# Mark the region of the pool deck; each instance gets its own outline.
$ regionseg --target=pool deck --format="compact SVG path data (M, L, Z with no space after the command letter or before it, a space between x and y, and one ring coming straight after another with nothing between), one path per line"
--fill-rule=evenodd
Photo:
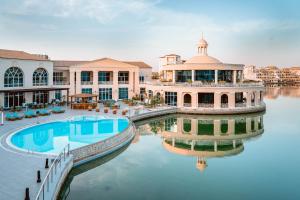
M107 113L103 113L103 107L100 106L100 112L76 110L66 109L66 112L61 114L52 114L48 116L43 116L36 118L17 120L19 121L4 121L4 125L0 127L0 178L0 200L4 199L15 200L24 199L25 195L25 188L29 186L31 199L34 199L41 185L40 183L36 183L37 170L41 170L41 179L43 180L47 172L44 167L45 165L45 158L50 156L36 154L28 152L22 152L12 148L6 143L5 138L8 135L24 127L52 121L61 120L78 115L95 115L107 117L120 117L122 110L126 109L129 110L127 117L133 120L135 116L153 112L158 114L158 112L168 108L144 109L140 109L139 112L135 112L137 107L129 107L126 105L121 104L121 107L118 111L117 115L112 114L111 110Z

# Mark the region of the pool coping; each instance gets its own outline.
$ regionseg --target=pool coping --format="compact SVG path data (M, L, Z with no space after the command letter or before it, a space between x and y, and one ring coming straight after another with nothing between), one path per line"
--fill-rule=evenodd
M105 119L127 119L130 124L130 120L126 117L122 116L101 116L101 117L98 115L75 115L77 116L66 117L68 118L57 120L51 120L41 123L32 123L25 126L21 128L18 128L12 131L5 134L0 137L0 141L2 141L9 146L4 146L0 144L5 150L14 151L17 153L21 153L39 156L46 157L48 156L53 157L57 156L57 153L53 153L41 152L26 150L22 148L18 147L11 142L12 137L16 134L21 131L35 126L53 123L58 122L64 122L70 120L71 120L76 117L95 117L100 118L96 120ZM122 132L128 128L128 127L121 132L117 133L119 134L122 133ZM111 137L105 138L107 139L114 136L109 136Z

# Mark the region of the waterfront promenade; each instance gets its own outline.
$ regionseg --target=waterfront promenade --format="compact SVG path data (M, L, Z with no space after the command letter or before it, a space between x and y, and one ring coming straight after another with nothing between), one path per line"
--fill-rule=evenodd
M131 118L135 120L138 115L150 117L162 112L165 109L171 109L167 107L162 107L151 109L146 109L139 107L129 107L126 105L121 104L121 107L115 116L110 109L109 113L103 113L103 107L100 107L100 112L66 109L66 112L61 114L52 114L48 116L38 117L39 118L24 119L17 121L5 121L3 126L0 127L1 146L0 147L0 177L1 175L0 184L0 199L6 199L15 200L24 199L25 195L25 188L29 186L31 199L36 196L42 184L36 182L37 176L37 170L41 171L42 181L47 173L45 166L45 159L50 157L47 155L37 154L30 152L22 152L10 146L6 143L6 136L20 129L25 127L48 122L66 119L78 115L98 115L109 118L119 117L123 117L121 112L125 109L129 110L126 117ZM173 108L173 112L177 110Z

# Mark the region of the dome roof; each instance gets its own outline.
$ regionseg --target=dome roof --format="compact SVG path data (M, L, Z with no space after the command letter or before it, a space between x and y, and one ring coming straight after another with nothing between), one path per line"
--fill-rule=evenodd
M198 45L200 47L207 47L208 45L207 41L202 38L199 42Z
M199 64L203 63L205 64L212 63L216 64L217 63L222 63L219 60L213 57L206 55L197 55L186 61L186 63L190 63Z
M207 166L206 161L199 161L201 162L197 162L196 166L198 170L201 170L199 171L203 172Z

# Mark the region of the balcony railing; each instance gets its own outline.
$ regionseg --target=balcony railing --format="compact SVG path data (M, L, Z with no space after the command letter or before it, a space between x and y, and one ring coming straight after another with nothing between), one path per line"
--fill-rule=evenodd
M221 103L221 108L228 108L228 103Z
M235 107L246 107L247 106L246 103L235 103Z
M214 104L206 103L198 103L198 107L207 108L213 108L214 106Z
M263 86L263 83L235 83L237 84L229 83L217 83L219 84L211 83L201 83L197 82L193 83L179 83L167 82L163 82L157 81L159 82L147 82L147 84L161 86L178 86L195 87L254 87Z
M118 81L118 84L129 84L129 81Z
M101 85L112 85L113 83L113 81L98 81L98 84Z
M53 84L56 85L69 85L69 82L67 81L53 81Z
M93 85L93 81L81 81L81 85Z

